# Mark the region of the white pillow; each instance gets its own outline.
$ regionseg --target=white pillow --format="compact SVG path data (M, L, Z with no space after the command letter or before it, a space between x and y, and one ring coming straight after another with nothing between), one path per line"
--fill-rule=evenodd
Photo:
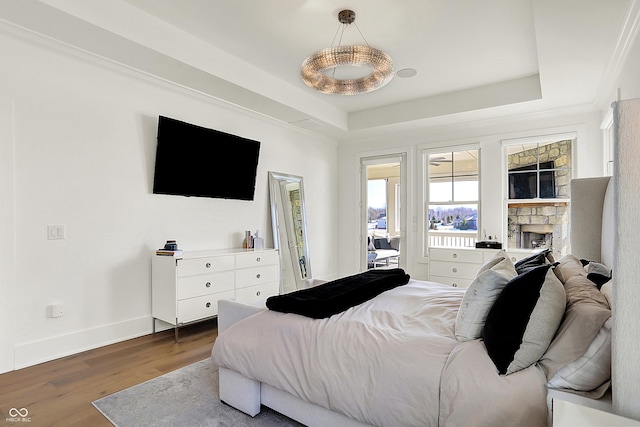
M610 281L606 283L600 288L600 292L604 295L608 303L610 308L613 310L613 282L611 279Z
M469 286L463 298L457 317L455 327L455 335L458 341L466 341L480 338L482 333L487 315L501 291L510 280L517 276L514 265L504 251L499 251L496 256L482 266L473 282Z
M594 339L585 352L581 357L558 370L548 383L550 388L570 389L581 391L588 391L593 390L610 380L611 376L611 330L612 318L609 318L604 324Z

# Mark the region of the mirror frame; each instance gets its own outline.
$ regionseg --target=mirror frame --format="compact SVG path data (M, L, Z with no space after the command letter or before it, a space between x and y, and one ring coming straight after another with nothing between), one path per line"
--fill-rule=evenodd
M285 293L300 289L306 288L308 283L312 276L308 244L308 234L306 208L304 193L303 178L299 176L269 171L270 200L274 248L278 249L281 260L281 270L280 293ZM289 184L298 184L300 194L300 209L302 236L301 243L304 248L299 249L293 227L293 217L282 218L278 206L284 209L282 205L284 202L282 188ZM304 267L307 275L303 275L299 256L304 256Z

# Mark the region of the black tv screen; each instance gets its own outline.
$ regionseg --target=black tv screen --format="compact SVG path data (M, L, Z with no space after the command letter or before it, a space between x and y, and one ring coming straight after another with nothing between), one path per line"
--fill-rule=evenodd
M509 198L512 199L554 198L556 197L556 192L554 162L548 162L539 164L539 175L535 164L518 168L513 168L509 170ZM538 182L540 187L538 197Z
M198 126L160 115L158 123L157 144L153 190L154 194L190 196L245 200L254 200L256 176L259 154L260 142L215 130Z

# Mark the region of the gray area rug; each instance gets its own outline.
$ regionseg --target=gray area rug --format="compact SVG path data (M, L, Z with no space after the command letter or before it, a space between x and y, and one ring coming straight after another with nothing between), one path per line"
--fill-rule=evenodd
M209 358L92 402L95 407L113 424L118 427L137 426L179 426L183 427L200 426L237 427L261 427L284 426L299 427L303 425L263 406L260 413L253 418L231 407L220 402L218 391L218 370Z

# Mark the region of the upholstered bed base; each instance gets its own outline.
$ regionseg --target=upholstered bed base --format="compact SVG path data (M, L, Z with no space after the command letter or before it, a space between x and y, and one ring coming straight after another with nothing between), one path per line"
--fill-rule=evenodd
M310 427L318 426L318 427L330 425L340 427L366 427L366 425L342 415L302 400L288 393L273 387L245 377L237 372L221 367L219 369L220 395L221 401L252 416L256 415L260 412L261 404L268 407Z
M262 404L309 427L320 427L329 425L339 427L367 427L367 425L316 405L304 401L288 393L253 379L248 378L239 373L232 370L219 367L219 386L220 400L229 405L251 416L257 415L260 411ZM219 333L223 331L235 323L262 310L266 309L263 301L250 305L240 303L230 300L219 300L218 329Z

